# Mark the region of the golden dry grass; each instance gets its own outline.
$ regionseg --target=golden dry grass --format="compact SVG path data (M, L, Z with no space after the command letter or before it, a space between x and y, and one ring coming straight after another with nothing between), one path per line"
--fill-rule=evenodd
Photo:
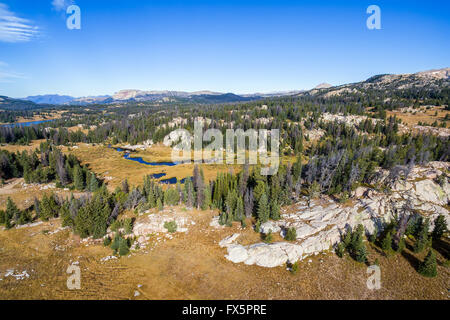
M23 188L22 184L24 181L23 177L18 179L12 179L6 182L4 186L0 187L0 209L5 209L8 197L12 199L20 209L26 209L30 207L33 203L35 197L40 200L46 194L53 193L63 198L70 198L72 193L76 199L85 193L74 191L74 192L62 189L53 188L51 189L42 190L40 185L27 185Z
M387 116L395 116L403 121L402 122L409 126L417 125L420 121L421 122L427 125L431 125L433 123L437 120L440 125L440 121L444 121L446 115L450 113L450 111L445 110L444 107L433 107L429 109L423 108L415 113L398 111L399 110L391 111L387 111ZM447 125L448 127L448 120Z
M11 145L13 144L0 145L0 149L15 153L16 152L29 151L27 152L33 151L38 148L39 148L40 144L41 143L46 141L45 139L42 139L38 140L34 140L28 145Z
M16 230L0 231L0 274L11 268L20 271L27 270L32 277L25 280L16 280L10 277L0 281L0 297L7 299L448 299L449 269L441 265L443 257L439 256L438 277L432 279L424 278L417 273L409 260L400 255L385 257L375 248L369 247L369 259L373 262L376 257L380 261L382 274L382 289L373 291L366 288L367 279L366 266L356 262L347 257L341 259L330 253L314 256L301 262L297 274L293 275L283 267L265 268L233 263L225 259L226 249L218 247L218 242L225 237L237 232L242 234L239 242L244 244L257 242L259 237L250 227L243 231L237 223L231 228L216 229L209 227L210 218L217 213L210 211L194 211L188 212L196 223L187 233L177 233L172 240L167 240L156 245L153 250L144 249L127 257L102 263L100 259L111 254L111 250L100 245L86 246L66 230L53 235L44 234L43 230L53 230L59 226L59 220L54 220L39 226ZM80 261L82 289L71 291L66 288L66 270L72 261ZM134 298L135 290L141 294ZM65 250L54 250L58 246Z
M167 179L175 177L179 180L193 175L194 164L185 164L174 166L151 166L128 160L123 158L123 154L103 145L94 145L81 143L76 146L79 148L70 148L64 147L63 151L67 153L72 153L80 159L83 164L87 164L94 172L105 178L108 186L112 189L119 185L126 179L128 179L129 184L134 186L141 185L145 176L150 174L163 173L167 173L162 179ZM171 157L172 149L161 145L156 145L144 151L137 151L131 154L132 157L141 157L148 162L171 162ZM214 180L220 172L227 172L231 170L236 174L242 170L242 165L210 164L203 164L202 166L206 182ZM295 161L295 157L284 157L281 162Z
M59 110L61 111L48 112L44 112L39 115L34 115L33 117L27 118L22 117L18 117L16 122L14 123L22 123L34 121L50 120L59 119L63 116L63 114L67 112L66 110ZM1 124L6 124L4 123L0 123Z

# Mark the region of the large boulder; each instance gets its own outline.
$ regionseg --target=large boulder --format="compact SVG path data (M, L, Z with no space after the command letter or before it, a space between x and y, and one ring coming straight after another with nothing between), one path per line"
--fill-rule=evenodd
M268 222L261 224L260 228L260 232L264 234L268 234L270 230L273 233L279 232L281 229L277 224L276 222L272 221L268 221Z
M240 235L241 234L236 233L226 238L219 242L219 246L223 248L224 247L226 247L232 244Z
M433 180L428 179L422 180L415 183L415 193L418 199L427 202L432 202L436 204L445 205L448 203L448 197L450 189L449 188L448 183L445 183L443 188L433 181Z

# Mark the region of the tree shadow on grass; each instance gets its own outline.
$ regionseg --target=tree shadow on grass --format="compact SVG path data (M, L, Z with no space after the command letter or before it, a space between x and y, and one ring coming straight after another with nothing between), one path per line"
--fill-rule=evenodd
M403 250L402 255L410 264L417 272L420 263L422 262L413 255L406 250Z
M441 239L439 240L433 240L432 245L433 249L440 253L445 259L449 259L450 257L450 243L446 240Z
M386 256L385 252L379 247L374 243L370 243L370 245L371 249L375 251L378 254L384 256Z

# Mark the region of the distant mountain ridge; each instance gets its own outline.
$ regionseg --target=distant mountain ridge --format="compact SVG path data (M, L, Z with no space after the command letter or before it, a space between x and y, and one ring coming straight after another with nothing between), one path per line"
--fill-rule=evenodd
M72 102L75 98L70 96L64 95L53 95L49 94L51 95L44 95L30 96L23 99L24 100L31 101L37 104L64 104Z
M311 90L299 94L299 96L306 95L327 98L344 95L353 94L363 94L365 91L370 90L386 91L386 94L398 91L403 91L412 89L428 91L439 90L450 87L450 68L445 68L441 69L437 69L408 74L383 74L373 76L364 81L360 82L325 88L319 86Z
M322 83L318 85L313 89L327 89L333 87L331 84L326 83Z
M450 87L450 68L444 68L408 74L385 74L373 76L364 81L337 86L333 86L327 83L321 83L313 89L308 91L304 90L264 93L244 94L224 93L205 90L192 92L163 90L162 91L152 90L140 90L132 89L120 90L111 96L107 95L101 96L81 97L77 98L64 95L48 95L32 96L22 99L40 105L80 105L116 103L134 101L138 102L153 101L169 102L184 101L199 103L223 103L240 102L256 100L273 97L288 96L315 96L327 98L347 94L363 94L367 90L385 90L389 92L405 90L413 88L430 91L437 90Z
M223 93L208 91L187 92L179 91L148 91L129 89L120 91L111 96L103 96L83 97L77 98L69 96L51 95L30 96L20 100L29 101L37 104L76 105L85 105L97 103L99 104L135 101L139 102L152 101L181 101L183 100L200 103L219 103L238 102L255 100L267 97L285 95L291 95L301 92L297 91L284 94L281 93L240 95L232 93Z
M19 99L15 99L4 96L0 96L0 110L29 110L33 109L46 107L48 105L39 105L33 102Z

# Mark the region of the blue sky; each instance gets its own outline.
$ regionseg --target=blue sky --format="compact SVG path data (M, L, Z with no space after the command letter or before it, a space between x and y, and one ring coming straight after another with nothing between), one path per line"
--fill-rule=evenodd
M378 1L374 0L334 1L260 1L240 0L219 1L69 0L0 0L0 94L15 97L42 94L66 94L76 96L111 94L122 89L197 91L201 90L242 93L308 89L324 81L335 85L363 80L375 74L388 73L408 73L450 66L450 1ZM71 1L81 8L81 30L67 30L65 8ZM367 6L377 4L381 9L382 30L367 30Z

